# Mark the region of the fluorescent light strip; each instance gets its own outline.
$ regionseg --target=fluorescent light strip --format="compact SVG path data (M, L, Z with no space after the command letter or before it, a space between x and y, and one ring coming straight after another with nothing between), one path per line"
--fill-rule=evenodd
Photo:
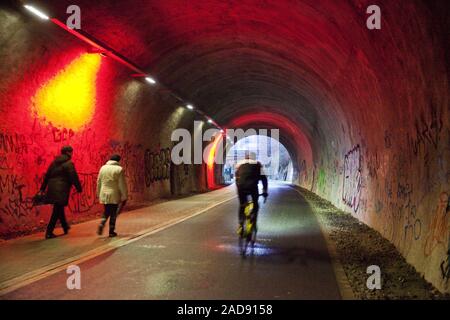
M147 77L149 76L145 77L145 80L151 84L156 84L156 81L151 77Z
M49 17L45 14L39 10L30 5L24 5L24 6L27 10L31 12L42 19L47 20L49 20Z
M63 23L56 19L52 19L52 22L66 30L82 40L88 43L94 47L101 50L106 51L103 47L96 43L94 41L79 33L66 27ZM122 57L113 52L110 52L109 56L120 62L130 68L142 74L141 70L137 67L131 63L127 61ZM45 14L31 5L24 5L25 8L32 13L40 18L46 20L51 19ZM156 84L156 80L149 76L146 76L145 79L148 82L153 85ZM188 104L185 106L190 110L194 110L194 105ZM213 120L208 117L208 123L212 124ZM101 56L106 56L105 52L100 52Z

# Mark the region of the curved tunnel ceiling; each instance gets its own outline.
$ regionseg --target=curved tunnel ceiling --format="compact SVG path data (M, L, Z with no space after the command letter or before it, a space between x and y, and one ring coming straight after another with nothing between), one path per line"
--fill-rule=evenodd
M79 5L82 10L82 28L133 60L154 74L156 78L187 100L199 105L219 123L227 123L237 116L250 112L251 108L263 106L269 111L283 114L296 121L308 139L324 139L325 135L338 129L333 120L341 116L332 100L334 81L349 58L352 45L347 37L352 29L361 31L361 27L353 28L359 18L364 23L364 15L358 16L354 9L347 4L311 1L297 2L224 1L180 2L160 1L133 1L131 7L128 2L95 1L80 1ZM51 12L63 13L69 1L59 1L51 4ZM341 14L335 19L330 13L337 9Z
M397 67L401 54L409 50L421 51L410 44L416 32L420 31L420 19L408 28L396 28L382 34L370 33L366 27L368 1L341 1L155 1L137 0L131 1L83 1L77 2L82 11L82 29L128 57L186 100L200 107L222 125L230 123L240 116L251 115L255 107L287 117L297 124L316 157L323 145L348 142L356 134L363 136L380 125L384 116L395 115L395 101L384 93L384 89L390 89L390 82L407 75L407 67L417 68L415 59L401 61L401 66ZM423 3L408 7L389 1L381 1L384 10L383 23L386 27L402 23L391 12L402 12L407 22L408 14L426 20L427 9ZM65 10L71 1L52 1L41 4L59 17L65 17ZM402 75L393 75L393 64ZM359 124L372 123L363 127ZM401 89L406 92L412 88Z

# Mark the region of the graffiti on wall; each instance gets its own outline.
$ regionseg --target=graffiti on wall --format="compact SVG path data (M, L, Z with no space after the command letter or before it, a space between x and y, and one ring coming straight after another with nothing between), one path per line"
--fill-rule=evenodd
M357 212L360 204L361 186L362 182L361 171L361 154L360 147L361 146L357 145L347 153L344 158L344 167L343 188L342 201L348 206L352 208L355 213Z
M422 223L420 219L417 214L417 207L409 202L403 207L406 211L404 227L404 244L411 244L410 239L419 240L422 233Z
M0 172L0 216L3 217L0 222L4 220L4 218L8 217L14 220L17 220L30 214L33 208L32 203L31 197L26 195L26 184L23 177L18 175L12 174L4 174Z
M138 193L143 193L145 185L144 176L145 172L143 162L144 164L144 149L142 145L138 144L139 145L132 144L129 142L122 142L111 140L109 143L108 147L103 149L108 150L109 154L119 154L122 158L120 162L125 171L127 183L129 187L130 195L130 200L132 200L134 195Z
M323 192L325 191L326 183L326 177L325 170L322 168L320 168L318 172L317 185L318 191L319 189L322 193Z
M32 198L39 188L46 170L63 145L71 145L74 149L74 163L79 175L83 189L82 194L73 193L70 198L68 209L68 214L96 214L103 211L96 198L96 182L98 170L108 160L110 155L116 153L122 156L121 164L125 170L130 200L138 196L142 197L143 192L149 180L167 179L169 173L168 166L170 151L164 150L152 154L153 165L149 166L143 146L130 143L111 140L104 134L99 135L96 131L89 127L75 133L69 129L55 127L50 124L34 120L29 128L25 128L22 132L0 130L0 234L23 228L31 229L40 223L36 218L43 213L49 212L50 208L37 209L32 206Z
M402 176L398 179L402 182L397 182L396 187L395 197L389 202L388 219L392 234L394 242L402 246L406 251L410 249L416 241L422 238L422 221L420 218L418 213L416 200L413 196L414 192L412 184L408 182L408 177ZM395 230L399 230L399 228L403 227L403 238L395 237Z
M434 212L433 213L431 222L428 231L424 247L424 252L425 256L430 256L437 246L443 246L447 245L449 236L449 230L450 226L449 222L450 218L450 201L449 196L447 192L442 192L439 197L439 202Z
M381 165L381 162L377 151L374 151L376 152L372 155L368 157L367 167L368 173L371 178L378 178L378 171Z
M28 152L29 143L24 134L14 133L9 134L4 132L0 132L0 151L4 154L9 154L13 153L18 154L23 154Z
M443 122L441 117L441 113L437 111L435 107L431 105L430 112L428 115L422 114L419 119L416 119L415 124L415 133L411 137L408 133L407 138L409 148L413 153L416 157L420 152L422 150L426 150L427 146L430 145L436 149L437 149L439 143L442 130L443 126Z
M171 160L170 156L171 152L170 148L164 148L166 149L161 149L157 152L153 152L148 149L145 152L144 168L145 172L145 184L148 188L154 182L159 181L166 180L170 178L170 170Z
M79 173L80 182L82 186L83 192L79 193L72 192L69 203L69 211L77 213L85 213L93 209L98 202L96 195L96 191L97 173L85 174L87 173Z

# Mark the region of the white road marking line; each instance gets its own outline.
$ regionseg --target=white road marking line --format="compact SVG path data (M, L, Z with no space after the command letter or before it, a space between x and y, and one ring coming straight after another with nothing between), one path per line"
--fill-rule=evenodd
M237 197L238 196L232 196L232 197L213 204L203 209L185 217L172 219L155 227L149 228L142 231L137 234L127 238L122 238L111 242L107 244L84 253L49 265L36 270L3 282L0 285L0 296L4 295L11 292L66 269L70 265L74 264L78 265L105 253L139 240L143 238L161 231L204 213L212 209Z

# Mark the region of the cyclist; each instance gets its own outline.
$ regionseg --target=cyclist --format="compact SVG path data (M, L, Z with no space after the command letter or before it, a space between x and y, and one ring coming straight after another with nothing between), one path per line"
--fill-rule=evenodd
M238 233L242 238L243 232L243 226L245 217L244 212L249 196L251 197L253 204L253 210L251 214L251 220L256 225L257 216L259 207L258 202L259 193L258 186L259 181L262 181L263 185L263 191L262 195L266 199L268 195L268 183L266 175L264 174L262 164L256 160L256 156L254 152L246 152L245 159L237 163L235 173L239 202L240 203L239 210L239 220Z

